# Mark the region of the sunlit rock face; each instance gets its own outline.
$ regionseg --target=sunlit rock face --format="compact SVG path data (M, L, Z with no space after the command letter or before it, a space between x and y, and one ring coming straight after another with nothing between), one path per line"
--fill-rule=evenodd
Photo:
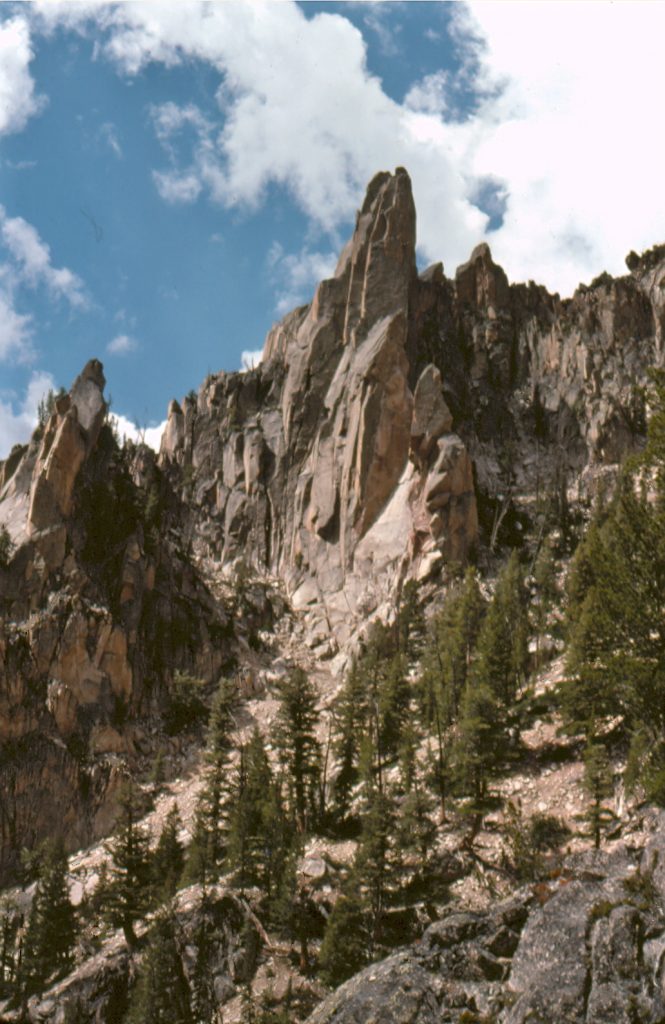
M480 541L488 539L493 515L506 497L560 491L590 496L597 481L642 439L645 402L639 388L662 353L665 260L658 250L633 260L631 274L616 281L604 275L566 301L534 283L511 285L486 244L479 245L451 281L438 263L418 276L415 255L416 217L408 173L401 169L379 174L370 182L352 237L340 256L334 277L319 284L311 304L292 311L268 333L261 365L249 373L212 375L181 405L171 403L159 464L188 491L198 548L224 563L242 558L281 576L297 608L307 609L314 629L342 648L371 611L395 608L404 580L424 577L451 563L463 564Z

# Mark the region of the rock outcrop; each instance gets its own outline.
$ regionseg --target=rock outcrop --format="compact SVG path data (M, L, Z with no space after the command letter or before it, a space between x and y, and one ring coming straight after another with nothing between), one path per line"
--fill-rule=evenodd
M311 304L291 312L268 333L261 365L247 374L218 374L207 378L196 396L171 404L159 464L190 502L199 549L226 563L241 557L282 577L296 607L309 613L312 637L343 648L360 623L376 609L389 615L408 576L423 578L447 563L463 563L480 540L488 541L499 505L515 495L565 495L574 479L581 497L592 496L599 475L605 475L644 435L646 371L662 361L664 255L659 249L631 261L631 275L615 280L605 274L566 301L536 285L511 285L483 243L449 281L439 263L418 276L415 257L415 210L406 171L374 177L333 277L319 284Z
M0 766L0 878L12 871L21 846L33 846L47 836L61 836L71 851L108 832L123 764L151 751L158 737L162 712L169 707L171 684L178 669L214 683L231 654L229 644L219 642L232 633L227 612L208 590L188 556L179 523L179 502L169 491L148 448L120 451L107 424L102 365L93 360L86 366L69 393L56 397L49 419L37 429L29 445L14 452L3 466L3 486L0 492L0 525L7 527L16 551L7 566L0 566L0 737L4 750ZM159 511L163 531L157 532L151 521Z
M662 969L665 946L665 893L660 865L665 835L665 820L661 817L652 841L640 855L623 849L614 854L588 853L572 859L559 879L522 891L483 914L454 910L427 929L420 941L365 969L330 995L308 1019L308 1024L371 1024L461 1024L468 1021L491 1021L497 1024L525 1024L538 1021L564 1024L631 1024L635 1021L661 1021L665 1015Z
M202 581L197 566L205 558L220 569L242 561L281 579L294 608L307 616L309 644L322 656L347 656L372 615L394 616L405 580L434 578L446 566L459 565L488 540L501 545L521 523L505 513L521 500L520 515L548 494L565 503L575 480L579 497L591 496L599 476L614 472L622 454L643 441L648 367L662 364L665 321L665 249L629 256L630 275L614 280L605 274L564 301L533 283L512 285L482 244L451 281L439 263L417 274L415 211L408 174L400 168L374 177L333 277L320 283L311 303L288 314L266 337L263 363L250 372L212 375L180 404L172 401L158 460L145 447L120 452L106 422L101 364L91 361L26 447L14 450L0 468L0 517L17 548L9 568L0 568L0 736L13 746L2 767L9 789L0 806L0 830L10 846L40 834L38 804L20 780L42 770L25 753L33 737L58 746L45 759L73 789L68 821L80 820L84 793L104 790L81 781L89 756L107 761L151 748L149 720L162 705L177 669L214 681L228 657L229 617ZM94 832L95 809L85 825L67 830L72 843Z

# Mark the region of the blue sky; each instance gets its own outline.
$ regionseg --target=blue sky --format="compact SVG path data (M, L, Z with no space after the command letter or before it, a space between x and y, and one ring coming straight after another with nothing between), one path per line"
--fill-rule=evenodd
M239 369L243 352L257 352L270 325L295 305L309 300L316 282L331 271L373 173L403 164L412 175L419 218L418 257L422 265L441 258L450 274L484 238L513 280L534 278L565 294L604 269L621 274L624 254L665 240L665 205L662 201L663 142L659 51L665 28L664 4L364 3L54 3L3 3L0 10L0 456L29 435L39 397L48 386L68 385L89 357L102 358L114 407L124 426L158 427L171 397L181 397L211 371Z

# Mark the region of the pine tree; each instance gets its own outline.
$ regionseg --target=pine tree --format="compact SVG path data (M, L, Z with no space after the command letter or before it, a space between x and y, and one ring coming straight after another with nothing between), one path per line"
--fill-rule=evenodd
M602 834L609 824L615 820L613 812L605 806L605 800L613 794L613 783L611 767L605 746L598 741L592 740L587 745L584 756L584 785L590 797L590 804L585 816L596 850L600 847Z
M120 812L114 836L106 845L111 858L105 914L113 926L122 928L127 944L133 949L137 943L133 925L145 914L151 903L151 868L148 833L140 823L140 813L137 794L130 782L124 789L120 797Z
M415 852L418 856L420 873L425 874L437 833L437 827L432 819L433 805L433 798L422 785L416 785L406 796L400 805L397 826L397 840L402 851Z
M266 813L273 785L272 771L260 732L256 727L249 742L240 748L240 757L229 799L229 827L227 851L228 864L235 872L235 884L242 889L266 880Z
M343 888L339 895L328 920L319 956L319 971L324 983L332 987L336 987L358 972L369 961L368 948L367 924L358 880L353 874Z
M546 538L539 551L536 560L533 573L536 592L536 600L532 607L532 616L534 631L536 638L536 656L539 663L541 652L541 641L546 631L550 614L558 598L558 590L554 546L551 538Z
M473 818L469 840L472 841L481 826L483 817L491 806L490 784L505 758L507 739L503 712L497 697L489 687L478 684L470 680L467 684L462 701L458 733L453 754L458 784L462 793L469 798L464 810Z
M343 817L348 811L352 789L358 781L358 769L361 741L369 714L368 694L365 681L359 660L354 658L341 691L335 703L335 730L334 751L339 767L334 786L334 802L337 813Z
M231 778L231 756L233 748L233 735L239 703L237 688L233 681L223 678L213 702L208 725L205 757L208 765L205 781L198 798L195 813L192 840L189 848L184 878L189 883L196 882L205 885L220 874L226 851L226 834L228 829L229 797Z
M170 810L165 820L152 860L153 890L160 902L171 898L176 892L184 867L184 849L179 837L181 822L177 802Z
M23 990L28 995L42 990L48 978L56 972L65 970L72 963L75 938L75 913L69 897L67 882L67 859L61 842L48 842L40 855L39 873L24 942L21 976Z
M458 717L460 700L471 668L478 635L485 607L475 571L469 567L462 584L451 591L441 612L434 618L422 659L422 669L417 689L419 694L420 714L423 726L433 734L436 744L435 755L430 757L430 775L433 787L439 797L441 821L445 820L447 795L450 781L450 744L451 729Z
M474 667L474 678L478 686L488 688L507 709L511 708L520 689L526 679L528 660L528 635L527 596L516 550L499 576L494 594L478 636L477 657Z
M317 705L318 696L315 688L302 669L296 668L281 684L278 691L279 707L274 739L279 752L280 760L286 771L287 784L291 793L292 807L298 829L303 833L314 823L317 811L316 805L320 767L320 748L315 733L318 718Z
M174 919L170 913L163 912L157 916L150 933L149 943L141 963L138 981L131 998L126 1024L194 1024L190 1003L190 993L177 946Z
M366 901L368 922L368 955L373 958L381 941L384 914L388 895L393 876L393 839L395 832L395 814L394 801L381 785L376 783L366 783L362 829L354 861L354 871Z

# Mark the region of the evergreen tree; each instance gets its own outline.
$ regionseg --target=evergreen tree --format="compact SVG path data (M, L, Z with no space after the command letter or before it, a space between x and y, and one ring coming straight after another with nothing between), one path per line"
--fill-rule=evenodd
M359 883L366 903L368 923L368 956L373 958L381 940L383 921L388 894L394 875L393 850L393 839L395 832L395 814L394 801L379 783L368 784L365 788L366 792L363 813L363 824L354 862L354 873Z
M430 757L430 775L433 787L439 797L441 821L445 820L447 795L450 779L451 729L458 717L460 702L472 664L476 644L485 607L475 571L469 567L462 584L451 591L441 612L434 618L423 656L421 674L418 684L420 711L423 725L433 733L436 744L435 755Z
M433 799L426 789L420 785L415 785L401 803L397 825L397 840L402 851L417 853L420 873L425 874L437 833L437 827L431 817L433 810Z
M474 674L476 685L489 689L507 710L511 707L526 678L528 661L528 635L527 596L517 553L515 550L499 576L493 597L479 633Z
M171 914L163 912L157 916L150 933L148 946L142 960L137 983L132 995L125 1024L194 1024L190 1004L190 993L177 946L174 920Z
M113 926L122 928L127 943L132 949L137 944L133 926L146 913L151 901L151 868L148 833L140 823L140 813L137 794L130 782L120 795L120 811L114 836L106 845L111 858L108 889L106 895L105 915Z
M231 756L233 748L233 736L239 704L237 688L233 681L223 678L213 702L208 725L205 757L208 765L205 781L198 797L194 820L194 826L185 869L185 879L188 883L197 882L204 885L219 875L226 853L226 834L228 829L229 797L231 777Z
M341 691L335 703L335 730L334 751L339 767L334 786L334 803L336 812L343 817L348 811L352 789L357 784L361 741L369 713L368 695L363 675L358 659L354 658Z
M590 797L590 803L585 817L596 849L600 847L601 839L603 832L609 824L615 820L613 812L605 806L605 800L613 794L613 781L611 767L605 746L600 742L593 740L587 744L584 757L584 785Z
M475 837L482 823L482 819L492 804L490 789L491 781L505 759L507 740L503 710L495 694L489 687L478 684L469 680L462 701L458 731L453 755L457 779L461 792L469 798L464 810L472 817L470 841Z
M536 600L532 607L532 618L536 642L536 658L540 662L542 638L547 629L548 621L552 610L558 599L558 590L554 546L551 538L546 538L539 551L535 562L533 574L536 593Z
M319 955L319 971L323 982L331 987L336 987L358 972L369 961L368 948L367 924L358 879L353 874L340 892L327 923Z
M315 688L302 669L296 668L282 682L278 690L279 706L274 739L279 752L280 760L286 771L287 784L291 794L291 804L298 829L303 832L313 825L317 811L316 806L320 768L320 748L314 731L318 720L317 704L318 696Z
M41 991L47 981L53 974L69 967L72 961L75 938L75 913L69 897L67 882L67 859L61 842L49 842L44 847L40 856L38 877L25 936L21 969L22 988L27 995Z
M160 902L171 898L176 892L184 867L184 849L179 837L181 822L177 802L170 810L164 823L152 860L153 890Z

